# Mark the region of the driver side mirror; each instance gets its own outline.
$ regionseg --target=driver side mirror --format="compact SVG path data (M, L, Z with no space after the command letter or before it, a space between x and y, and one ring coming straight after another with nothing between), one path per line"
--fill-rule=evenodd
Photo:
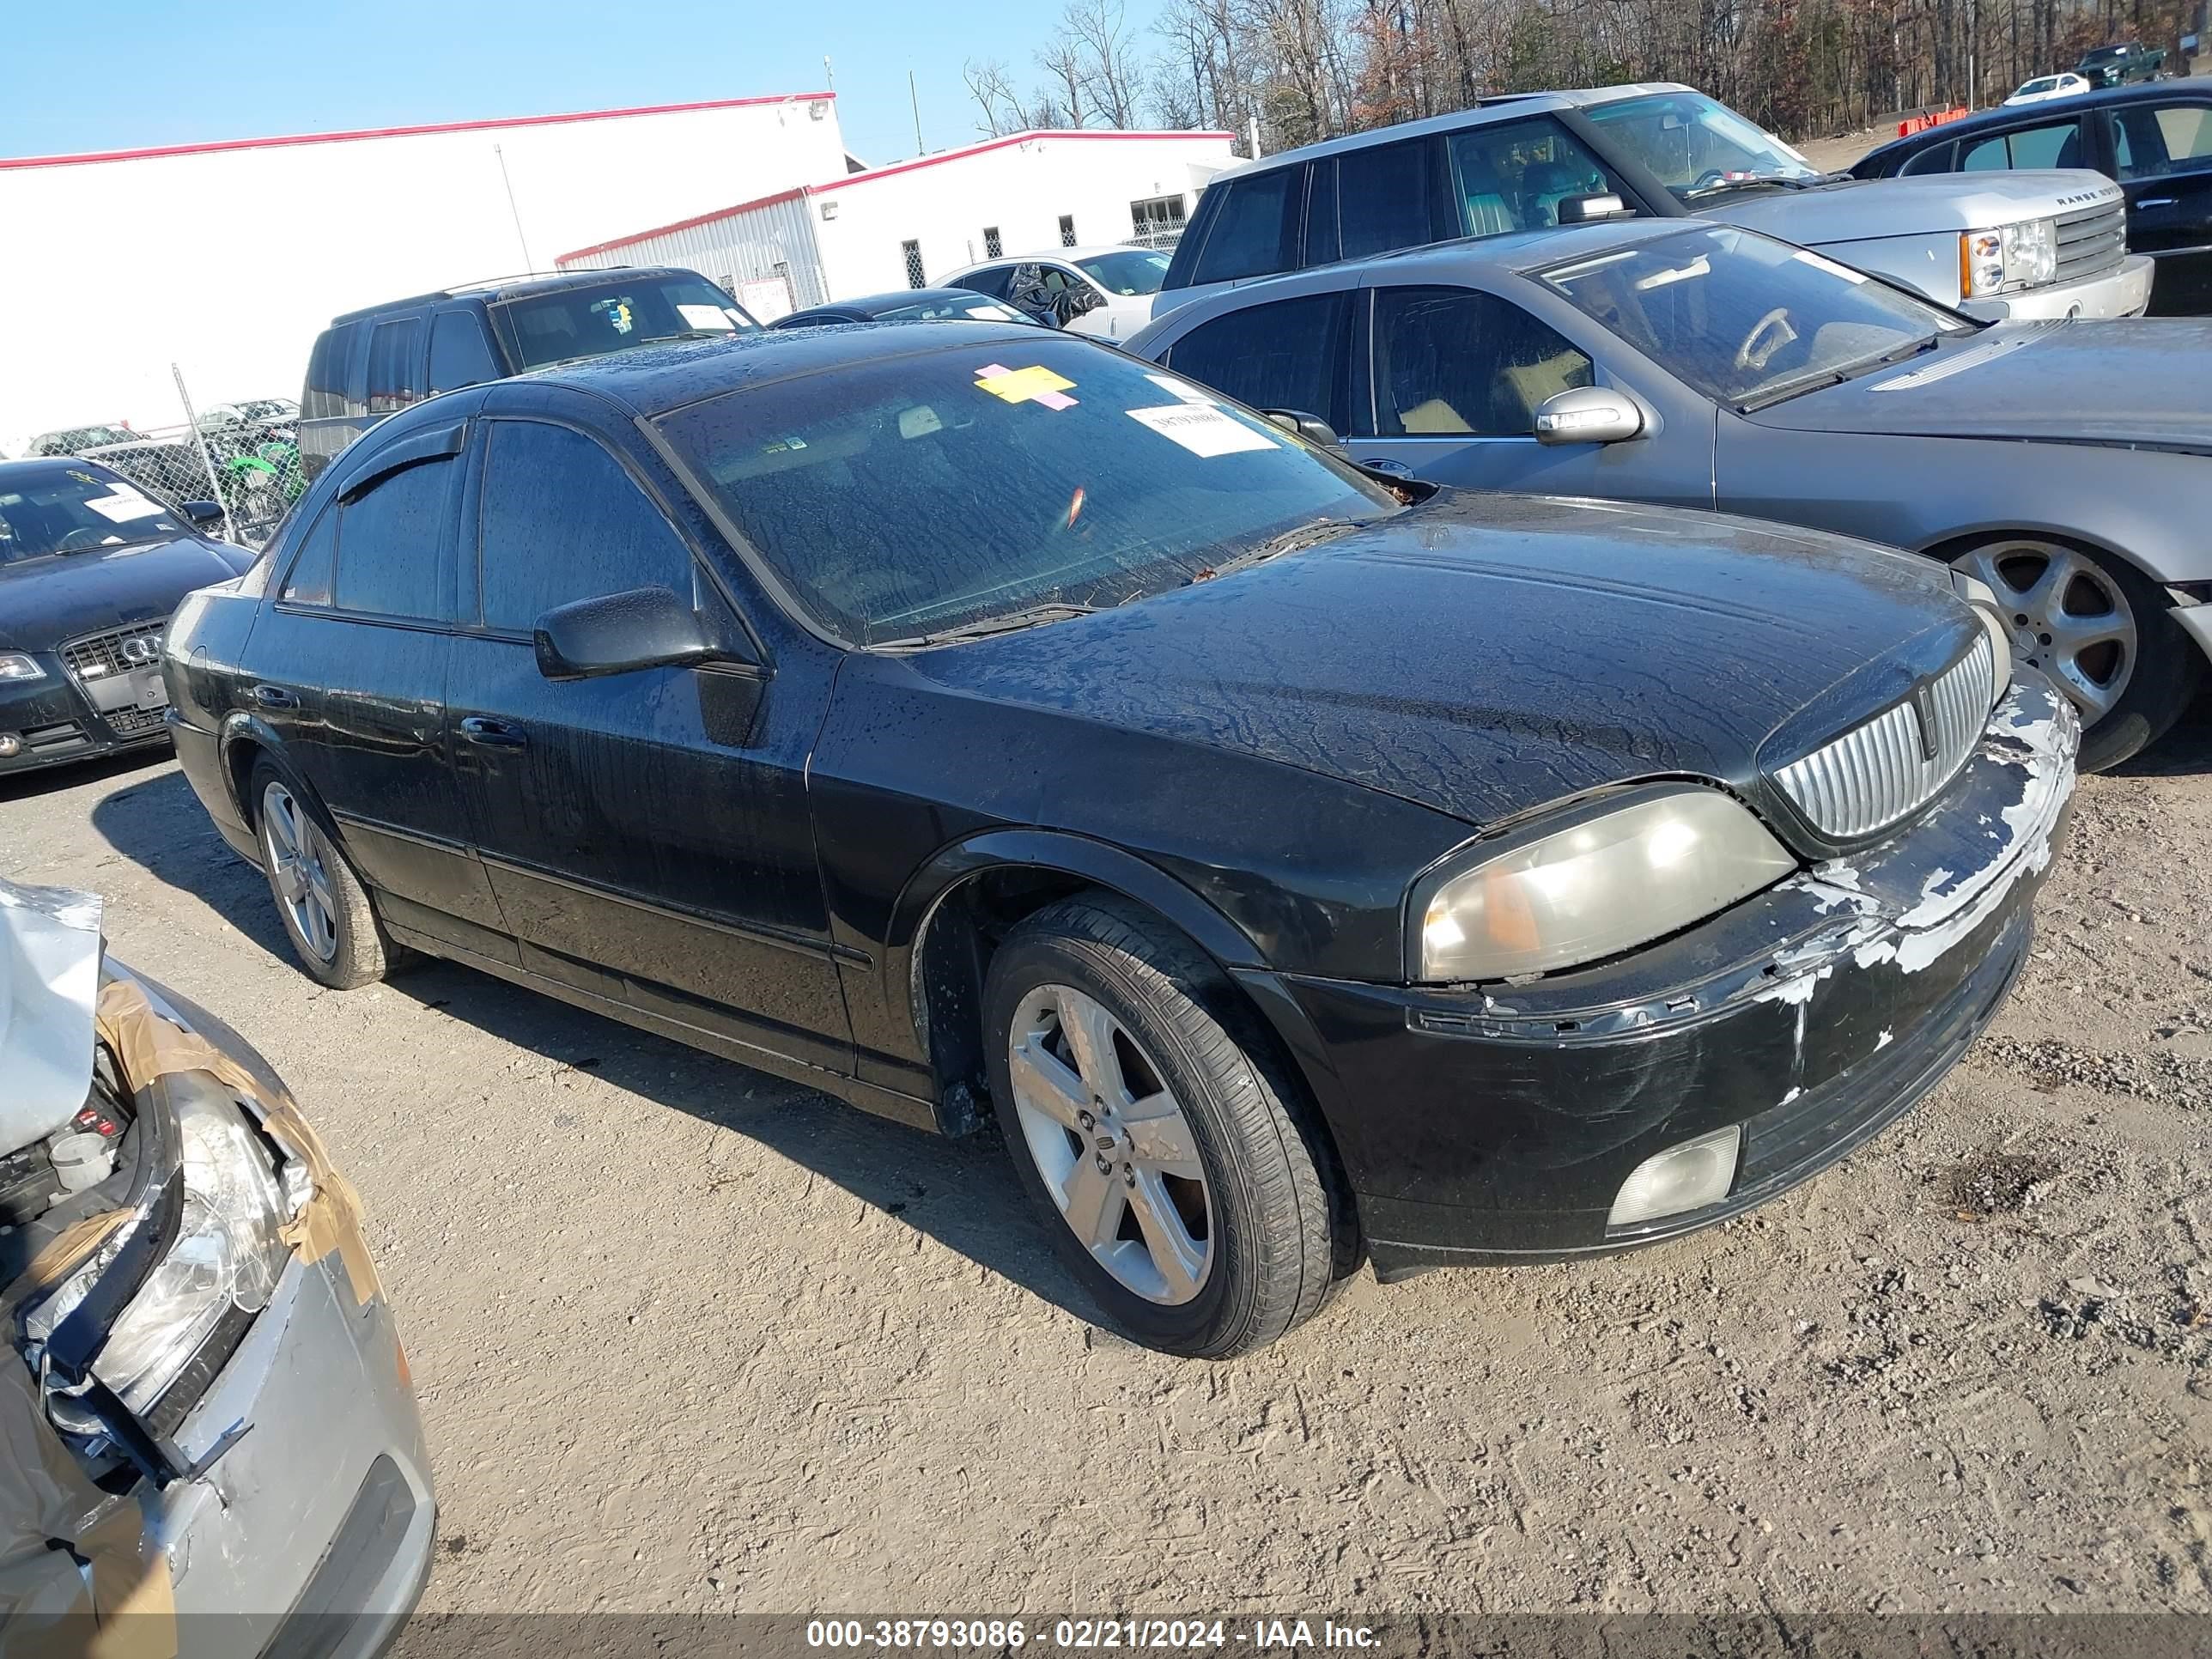
M1318 416L1304 411L1291 410L1269 409L1261 411L1268 421L1318 447L1334 451L1341 451L1341 440L1331 427Z
M558 681L618 675L654 667L750 660L718 637L689 602L668 588L655 586L597 597L553 608L538 618L533 635L538 671L546 679Z
M220 530L224 523L224 510L218 501L204 499L195 499L179 502L180 511L195 529L202 531Z
M1643 410L1625 392L1608 387L1589 386L1567 390L1547 399L1534 411L1534 434L1540 444L1618 443L1640 436L1645 428Z

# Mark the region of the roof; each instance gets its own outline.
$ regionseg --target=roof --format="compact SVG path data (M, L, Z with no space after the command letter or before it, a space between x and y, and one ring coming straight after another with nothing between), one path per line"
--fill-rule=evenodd
M0 170L64 167L165 157L586 122L761 106L834 100L835 92L819 91L535 115L214 141L86 153L24 157L0 157Z
M1924 129L1921 132L1891 140L1869 152L1854 167L1855 172L1885 155L1916 152L1958 137L2013 125L2024 118L2051 120L2070 110L2108 107L2142 102L2212 102L2212 83L2185 79L2142 82L2089 90L2026 106L2001 106Z
M743 386L924 351L947 349L1036 349L1039 331L1034 324L934 321L872 323L844 327L749 332L722 339L665 343L539 370L522 378L590 392L611 399L641 416L653 416Z
M994 151L1044 140L1098 141L1234 141L1234 133L1207 130L1030 129L937 153L854 172L817 185L793 187L557 255L556 264L608 252L770 205L877 183L903 173L967 160Z
M477 298L493 303L596 285L625 274L632 277L673 275L689 276L697 273L673 266L647 265L595 268L572 272L534 273L463 284L375 303L333 317L331 327L439 301L458 298Z

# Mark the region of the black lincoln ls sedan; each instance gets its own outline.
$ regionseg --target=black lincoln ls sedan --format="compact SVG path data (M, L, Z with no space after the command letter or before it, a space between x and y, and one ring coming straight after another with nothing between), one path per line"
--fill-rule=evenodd
M175 512L103 465L78 459L0 462L0 775L167 741L160 650L161 632L181 598L195 588L230 580L249 567L252 554L208 538L202 531L221 522L221 508L212 501L192 502Z
M1735 1214L1826 1167L1905 1110L1958 1058L2009 988L2070 798L2077 728L2065 701L2011 657L1978 583L1868 545L1720 516L1522 497L1392 491L1265 418L1098 344L1024 327L937 321L656 347L436 398L382 424L329 468L246 579L186 601L164 654L181 762L224 836L264 868L296 954L325 984L361 986L416 950L450 958L948 1134L996 1120L1045 1226L1110 1318L1162 1349L1216 1357L1267 1342L1309 1316L1365 1259L1386 1279L1437 1265L1566 1257L1646 1243Z

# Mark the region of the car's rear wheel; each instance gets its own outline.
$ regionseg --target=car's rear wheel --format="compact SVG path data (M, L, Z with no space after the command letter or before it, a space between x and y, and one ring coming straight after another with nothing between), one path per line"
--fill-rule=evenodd
M300 963L313 977L331 988L351 989L384 978L397 951L385 938L363 884L285 777L264 759L255 765L250 784L264 870L289 939Z
M1956 557L1953 564L1989 585L2002 606L2017 657L2049 676L2079 708L2084 729L2080 765L2087 772L2118 765L2160 736L2175 722L2196 690L2200 655L2170 616L2170 606L2157 586L2123 560L2047 538L2021 536L1989 541Z
M1294 1085L1280 1075L1255 1023L1204 956L1139 908L1112 897L1062 900L1027 920L1006 937L991 963L985 1000L994 1101L1020 1182L1045 1218L1056 1249L1116 1325L1147 1346L1193 1357L1224 1358L1272 1342L1319 1309L1331 1288L1340 1222L1324 1179L1325 1163L1291 1110Z

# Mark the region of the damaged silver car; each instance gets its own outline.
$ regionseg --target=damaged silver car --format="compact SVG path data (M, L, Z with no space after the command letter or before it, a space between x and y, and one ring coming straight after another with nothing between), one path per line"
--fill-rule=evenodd
M0 1307L16 1359L0 1372L0 1651L122 1651L187 1656L375 1654L386 1647L418 1596L429 1564L435 1504L408 1365L362 1233L358 1200L268 1065L219 1020L105 957L96 899L0 882Z

